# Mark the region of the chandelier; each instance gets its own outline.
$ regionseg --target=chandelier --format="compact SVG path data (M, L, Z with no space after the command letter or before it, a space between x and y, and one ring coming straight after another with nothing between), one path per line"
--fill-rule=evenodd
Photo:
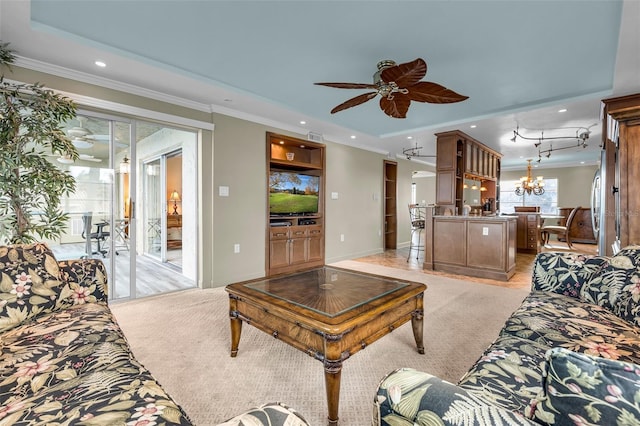
M544 184L543 177L539 176L533 179L531 173L531 159L529 159L527 169L527 177L521 177L519 182L516 183L515 194L521 197L525 192L529 195L533 194L536 195L541 195L545 192L544 188Z

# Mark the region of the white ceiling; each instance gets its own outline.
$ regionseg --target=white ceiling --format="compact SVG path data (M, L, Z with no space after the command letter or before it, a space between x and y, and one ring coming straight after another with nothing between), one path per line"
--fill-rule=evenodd
M600 137L600 99L640 92L640 3L636 0L538 0L492 1L487 0L375 1L196 1L138 0L134 1L0 0L0 39L11 44L19 56L18 65L197 108L253 120L303 134L310 131L323 134L326 140L362 147L396 156L417 143L425 154L435 153L435 133L457 128L504 154L503 169L525 169L527 158L540 158L532 140L510 141L517 126L528 137L574 136L588 128L591 132L586 148L560 149L578 144L576 139L543 141L540 150L554 149L549 158L543 155L538 165L542 168L597 163ZM427 61L428 71L424 81L434 81L470 98L465 102L443 105L412 103L406 119L389 118L379 108L377 99L333 115L328 112L336 105L365 91L316 86L313 82L330 81L370 83L378 61L385 59L407 62L419 57ZM95 67L94 60L106 61L106 68Z

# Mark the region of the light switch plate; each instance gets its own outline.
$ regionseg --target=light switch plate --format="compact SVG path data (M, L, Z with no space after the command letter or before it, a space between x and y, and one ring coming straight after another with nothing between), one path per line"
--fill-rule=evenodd
M331 195L331 199L336 200L339 198L338 192L332 192Z
M227 186L219 186L219 196L224 197L228 197L229 195L229 187Z

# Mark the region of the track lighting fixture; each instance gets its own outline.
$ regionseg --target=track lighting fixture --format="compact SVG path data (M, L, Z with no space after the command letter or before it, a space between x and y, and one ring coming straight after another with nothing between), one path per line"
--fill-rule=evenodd
M538 158L537 162L540 162L543 154L547 154L545 156L546 158L550 158L551 154L551 152L561 150L575 148L587 148L588 145L586 144L585 140L579 140L576 145L565 146L558 148L554 148L550 143L549 148L550 149L542 150L539 149L538 154Z
M418 147L417 142L416 140L416 144L415 147L407 148L402 151L403 155L405 156L407 160L411 160L411 158L418 157L422 158L427 157L436 157L436 154L421 154L420 151L423 147Z
M509 140L515 143L519 137L524 140L534 140L538 142L534 145L537 147L545 140L577 139L579 141L585 142L589 138L590 132L589 128L593 126L585 127L579 127L573 135L546 137L544 135L544 131L541 131L540 137L532 137L524 136L519 133L519 127L518 125L514 131L513 129L513 137Z
M586 142L589 138L590 132L590 128L596 125L596 123L588 127L578 127L574 135L547 137L544 136L544 131L541 130L540 137L532 137L524 136L519 133L519 126L513 132L513 137L509 140L515 143L519 137L524 140L535 140L534 147L538 148L538 157L537 162L540 163L544 153L546 158L550 158L551 152L559 150L568 149L578 147L586 148L588 146ZM564 146L559 148L554 148L550 143L548 149L542 150L540 148L543 141L552 140L570 140L572 139L577 140L577 145Z

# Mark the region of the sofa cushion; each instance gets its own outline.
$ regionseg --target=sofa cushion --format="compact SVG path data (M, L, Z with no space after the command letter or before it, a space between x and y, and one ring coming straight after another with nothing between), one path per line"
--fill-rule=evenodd
M640 417L640 408L637 401L640 396L640 369L639 365L576 353L562 348L552 348L546 355L545 375L543 390L537 399L533 413L535 419L541 423L550 425L603 424L611 425L616 424L637 424Z
M3 424L69 424L77 422L88 425L110 424L174 424L189 425L190 421L180 407L176 405L152 376L133 356L123 333L106 304L100 303L81 303L69 308L42 315L30 322L20 325L2 333L2 355L0 362L0 414Z
M638 258L634 255L628 255L628 250L611 258L610 263L583 286L581 296L584 301L602 306L610 310L620 317L640 327L640 266L636 262Z
M457 384L467 392L480 398L489 404L514 412L524 413L532 401L539 393L541 389L542 369L544 362L544 356L548 347L527 339L509 335L501 335L482 355L476 363Z
M68 287L60 278L60 272L58 264L53 254L46 244L39 243L25 245L5 246L0 247L0 331L8 330L40 314L53 311L61 301L69 297L70 293Z
M532 280L532 288L535 290L558 293L567 296L578 298L583 285L591 280L593 276L600 272L603 266L608 264L608 258L596 256L573 253L562 254L550 252L545 252L537 255L534 265Z
M2 333L2 355L0 359L0 400L5 400L12 395L29 395L40 390L44 385L49 386L91 372L102 371L129 363L131 355L127 342L121 330L114 322L113 314L105 304L86 303L78 305L38 317L35 321L20 325Z
M582 302L578 299L550 293L533 291L506 322L500 334L507 334L530 340L548 349L556 346L592 355L631 362L640 363L640 353L636 350L640 344L640 335L637 327L614 314L608 309L601 306Z

